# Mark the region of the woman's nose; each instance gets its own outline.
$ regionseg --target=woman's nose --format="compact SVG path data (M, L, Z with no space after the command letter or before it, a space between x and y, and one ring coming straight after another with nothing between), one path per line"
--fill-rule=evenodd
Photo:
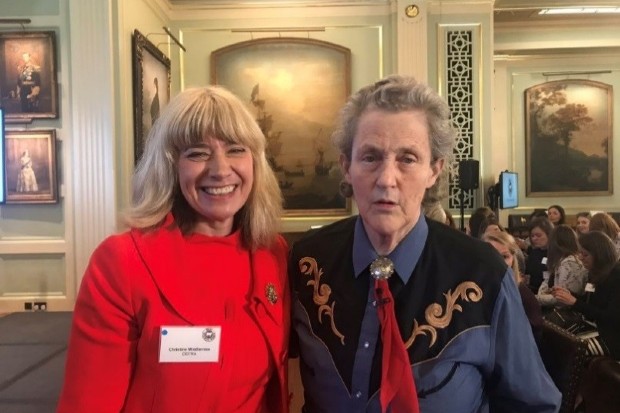
M220 154L216 152L212 156L208 163L208 171L209 175L216 177L223 177L229 174L231 169L229 161L225 154Z
M382 163L379 170L379 175L376 183L380 186L385 187L395 186L396 184L398 172L397 166L395 160L385 159Z

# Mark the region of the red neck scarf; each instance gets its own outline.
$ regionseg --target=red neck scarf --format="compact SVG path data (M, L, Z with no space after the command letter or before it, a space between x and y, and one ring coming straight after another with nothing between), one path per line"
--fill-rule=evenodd
M380 397L382 413L387 411L389 405L392 413L419 413L419 405L410 360L401 337L394 311L394 300L389 288L387 280L394 271L393 263L388 258L380 257L371 264L370 271L375 281L375 291L381 328L381 337L383 346Z

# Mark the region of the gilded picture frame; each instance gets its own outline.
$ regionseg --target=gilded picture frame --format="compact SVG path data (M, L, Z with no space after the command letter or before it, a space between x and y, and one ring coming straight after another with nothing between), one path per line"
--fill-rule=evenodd
M530 197L565 196L606 196L613 193L613 150L613 89L611 85L596 81L580 79L568 79L547 82L533 86L525 90L526 177L526 195Z
M170 99L171 71L171 62L169 58L142 34L142 33L135 29L132 37L133 63L133 88L134 110L134 160L136 164L142 155L149 132L162 109L166 106Z
M59 117L58 90L56 56L56 36L54 31L21 31L17 32L0 32L0 104L5 110L5 118L8 123L28 123L35 119L54 119Z
M338 161L340 152L331 144L331 136L339 112L350 93L350 77L351 53L349 49L329 42L304 38L263 38L234 44L214 51L211 55L211 82L227 88L237 95L254 115L267 139L267 157L278 178L283 194L286 217L318 217L351 215L351 201L340 195L339 188L342 177Z
M5 172L6 204L45 204L58 202L58 185L56 155L56 130L37 130L13 131L7 130L5 137Z

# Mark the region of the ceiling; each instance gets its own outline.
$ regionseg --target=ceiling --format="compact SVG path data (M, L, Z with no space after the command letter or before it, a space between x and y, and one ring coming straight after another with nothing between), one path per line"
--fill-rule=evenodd
M525 22L538 22L560 20L572 20L583 19L583 16L557 16L539 15L538 11L544 8L553 8L577 6L620 6L620 0L611 1L599 0L582 0L578 1L566 0L495 0L494 5L495 10L494 19L496 23ZM375 3L384 4L395 0L166 0L172 7L221 6L234 6L239 7L257 5L305 5L336 4ZM588 15L588 19L608 18L608 16L596 15L598 16ZM620 19L620 14L615 16Z

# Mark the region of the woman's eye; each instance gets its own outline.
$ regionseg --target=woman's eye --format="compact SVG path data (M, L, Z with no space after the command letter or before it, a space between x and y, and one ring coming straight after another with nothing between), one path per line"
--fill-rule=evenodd
M190 151L186 151L186 155L185 155L187 159L194 160L206 159L209 155L206 151L196 150L188 150Z
M248 150L244 147L240 146L234 146L230 148L229 148L228 152L232 154L242 154L246 152Z
M361 160L364 162L370 163L375 161L377 159L376 156L369 154L367 154L363 156L362 155Z

